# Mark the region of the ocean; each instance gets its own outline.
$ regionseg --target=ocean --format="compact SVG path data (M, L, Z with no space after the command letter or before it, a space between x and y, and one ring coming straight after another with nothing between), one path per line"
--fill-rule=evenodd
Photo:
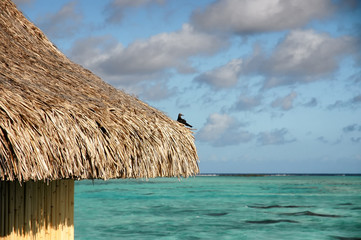
M113 180L104 181L100 180L92 180L75 181L75 239L213 239L277 239L300 240L310 239L314 240L331 239L342 240L361 239L361 176L202 176L198 176L185 179L170 178Z

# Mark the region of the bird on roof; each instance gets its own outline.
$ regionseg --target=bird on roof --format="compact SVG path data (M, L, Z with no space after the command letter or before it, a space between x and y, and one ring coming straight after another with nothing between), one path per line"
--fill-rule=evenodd
M178 116L177 121L191 128L192 128L192 125L188 124L185 119L182 118L182 116L185 116L183 114L179 113Z

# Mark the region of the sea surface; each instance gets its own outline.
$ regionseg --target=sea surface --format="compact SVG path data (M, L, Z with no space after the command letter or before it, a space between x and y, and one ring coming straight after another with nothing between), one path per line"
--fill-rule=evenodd
M146 179L77 181L75 185L75 239L214 239L298 239L302 240L309 239L315 240L330 239L342 240L361 239L361 176L253 176L249 177L239 176L198 176L185 179L169 178Z

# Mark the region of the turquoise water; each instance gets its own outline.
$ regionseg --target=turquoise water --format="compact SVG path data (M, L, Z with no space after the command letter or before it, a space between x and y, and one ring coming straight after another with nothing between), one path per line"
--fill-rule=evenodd
M140 180L79 181L75 183L75 239L303 239L361 239L361 176L280 176L252 177L208 176L183 179L175 179L171 178Z

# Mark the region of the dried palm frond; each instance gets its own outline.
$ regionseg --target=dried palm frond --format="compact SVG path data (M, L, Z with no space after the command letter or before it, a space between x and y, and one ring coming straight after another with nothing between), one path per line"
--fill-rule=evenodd
M151 107L134 97L114 88L89 71L72 62L56 48L38 28L28 21L10 0L0 0L0 7L0 179L14 181L49 180L69 178L84 179L135 178L164 176L189 176L198 173L198 158L194 141L193 132L156 109Z

